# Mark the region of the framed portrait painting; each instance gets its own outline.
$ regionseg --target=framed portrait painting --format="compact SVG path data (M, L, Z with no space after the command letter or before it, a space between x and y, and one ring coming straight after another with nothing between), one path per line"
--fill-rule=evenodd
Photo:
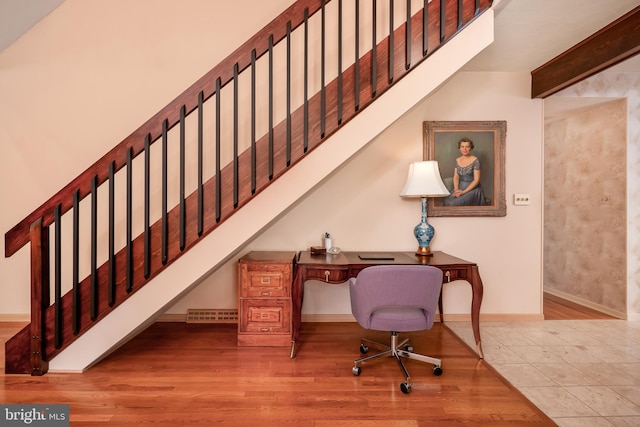
M428 198L428 216L506 216L505 165L506 121L425 121L423 125L424 149L424 160L437 160L441 177L450 192L449 197Z

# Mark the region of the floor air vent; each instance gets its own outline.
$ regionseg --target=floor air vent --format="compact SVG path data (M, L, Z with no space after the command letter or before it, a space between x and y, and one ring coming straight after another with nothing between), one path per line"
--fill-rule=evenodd
M188 309L187 314L187 323L237 323L238 319L238 309Z

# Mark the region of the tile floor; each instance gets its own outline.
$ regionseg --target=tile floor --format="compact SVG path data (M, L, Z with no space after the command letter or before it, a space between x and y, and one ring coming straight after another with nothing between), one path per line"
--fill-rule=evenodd
M482 342L485 360L540 409L562 427L589 426L640 426L640 322L631 322L620 320L548 320L535 322L481 322ZM448 322L447 326L474 349L475 345L470 322Z

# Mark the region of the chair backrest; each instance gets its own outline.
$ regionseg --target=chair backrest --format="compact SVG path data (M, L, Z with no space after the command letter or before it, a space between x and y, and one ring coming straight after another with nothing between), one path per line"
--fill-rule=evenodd
M350 279L349 284L352 312L357 321L365 328L369 327L368 320L373 312L379 309L393 307L397 308L402 307L422 309L427 315L430 325L434 319L442 285L442 271L436 267L424 265L381 265L366 268L361 271L356 278Z

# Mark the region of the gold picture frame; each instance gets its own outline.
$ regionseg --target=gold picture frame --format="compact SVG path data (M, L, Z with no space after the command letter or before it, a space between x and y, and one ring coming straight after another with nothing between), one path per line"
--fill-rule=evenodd
M453 175L456 163L456 158L460 155L458 144L461 139L467 138L473 141L474 148L471 153L476 156L480 163L480 184L484 195L481 202L485 204L457 206L449 205L456 202L451 198L428 198L428 216L434 217L453 216L484 216L499 217L506 216L505 169L506 121L424 121L423 126L423 154L424 160L438 160L440 174L447 188L452 192L453 182Z

